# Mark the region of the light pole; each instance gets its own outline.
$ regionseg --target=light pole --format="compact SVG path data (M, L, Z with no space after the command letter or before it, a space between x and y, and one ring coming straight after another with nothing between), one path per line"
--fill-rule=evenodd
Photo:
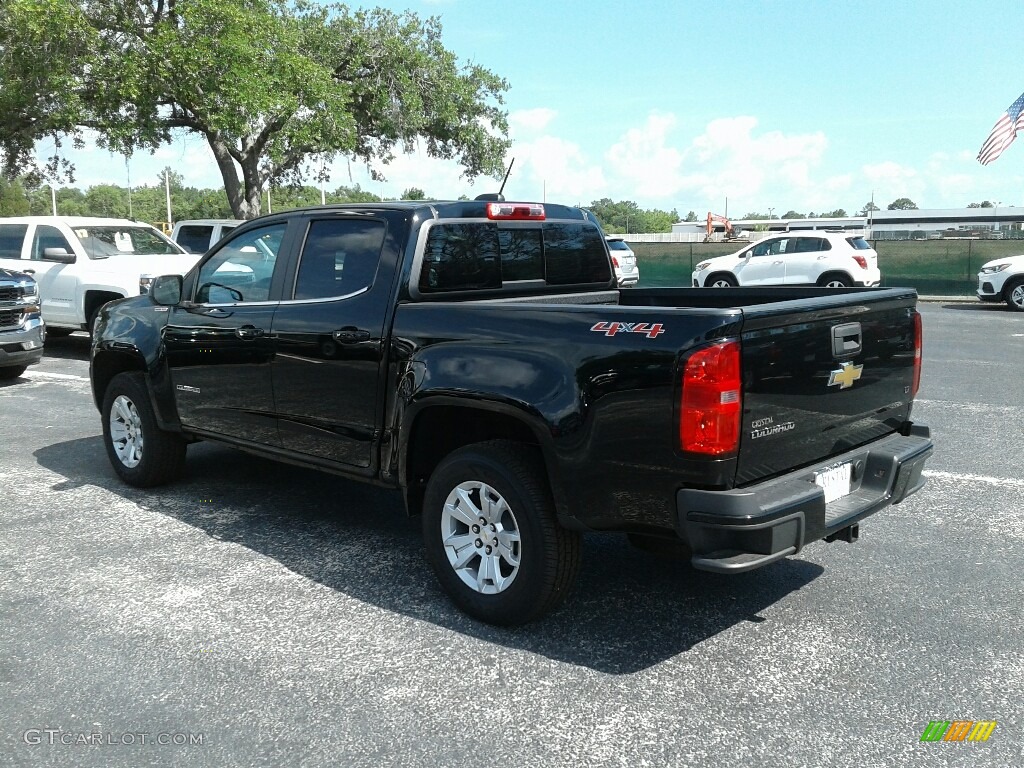
M1001 203L1001 201L994 201L994 230L999 232L998 211L998 207Z
M769 219L770 221L773 217L772 215L774 210L774 208L773 207L769 207L768 209L769 215Z
M630 233L629 232L628 226L629 220L629 214L625 214L625 224L626 234Z

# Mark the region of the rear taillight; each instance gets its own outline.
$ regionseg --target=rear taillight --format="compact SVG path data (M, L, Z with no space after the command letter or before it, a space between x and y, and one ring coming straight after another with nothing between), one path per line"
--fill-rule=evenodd
M868 269L868 265L867 260L864 256L858 255L854 255L853 258L859 266L863 269Z
M620 266L617 256L613 255L612 254L611 258L612 263L615 268L621 267Z
M683 371L679 430L681 450L718 457L736 451L739 444L741 409L740 347L738 341L729 341L699 350L687 358Z
M916 397L919 391L922 367L923 347L923 328L921 315L915 311L913 316L914 324L914 360L912 390L912 396Z

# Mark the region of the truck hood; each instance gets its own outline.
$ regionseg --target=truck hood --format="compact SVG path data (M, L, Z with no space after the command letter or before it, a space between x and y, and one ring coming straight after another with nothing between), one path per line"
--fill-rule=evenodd
M184 275L195 265L203 254L164 254L152 255L130 254L121 254L104 259L90 260L91 271L100 274L108 274L138 276L143 275L158 276L166 274Z

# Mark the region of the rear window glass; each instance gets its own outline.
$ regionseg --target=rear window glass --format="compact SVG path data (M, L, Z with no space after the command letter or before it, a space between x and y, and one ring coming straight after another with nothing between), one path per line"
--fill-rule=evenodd
M600 231L588 224L546 222L540 227L499 227L490 223L452 223L436 224L428 232L419 284L420 291L429 292L499 288L505 283L526 280L543 280L552 285L608 282L611 278L609 262Z
M854 249L861 250L869 250L871 247L864 237L856 236L846 238L847 240Z
M213 227L204 225L188 225L180 228L176 239L177 243L190 252L203 253L209 248L211 239L213 232Z
M609 249L613 250L626 251L631 250L625 242L621 240L609 240L608 245Z
M546 279L549 284L564 285L578 283L589 283L606 282L611 278L610 263L599 231L590 225L550 223L543 225L546 263Z
M433 226L429 231L423 258L423 267L418 288L423 292L500 288L501 284L500 253L497 228L493 225L452 223Z

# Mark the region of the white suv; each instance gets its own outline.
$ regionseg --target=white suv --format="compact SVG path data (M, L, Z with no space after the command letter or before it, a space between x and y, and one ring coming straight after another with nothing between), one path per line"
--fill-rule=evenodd
M880 272L877 265L877 253L862 236L832 231L813 230L772 235L729 255L706 260L696 265L692 278L693 287L717 287L775 285L814 285L827 287L874 286L880 285Z
M49 335L62 335L77 330L91 330L93 320L103 305L110 301L147 292L153 277L165 274L185 274L201 256L190 254L150 225L129 220L88 217L71 217L32 216L0 218L0 267L32 275L38 284L43 316Z
M622 238L613 236L606 236L607 243L617 281L618 287L628 287L635 286L639 281L639 271L634 253Z
M1024 311L1024 254L998 259L985 263L978 274L978 286L977 295L980 300L988 302L1005 301L1010 308L1016 311Z

